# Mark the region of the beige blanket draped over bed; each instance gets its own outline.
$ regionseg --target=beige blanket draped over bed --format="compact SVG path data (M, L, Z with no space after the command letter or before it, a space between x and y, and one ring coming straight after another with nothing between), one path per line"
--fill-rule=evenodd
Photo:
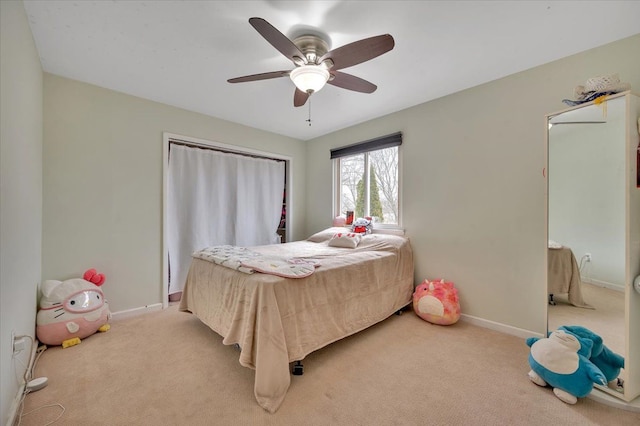
M275 412L283 401L290 384L289 363L303 358L310 353L335 341L360 331L388 317L411 301L413 289L413 255L408 239L399 236L374 234L365 236L355 249L328 247L327 242L335 230L330 229L314 235L309 240L250 248L265 255L289 258L313 258L320 264L313 274L305 278L296 279L258 273L249 275L197 258L193 259L184 288L179 310L192 312L203 322L223 337L226 345L239 344L241 348L239 362L244 366L255 369L254 393L258 404L270 412Z
M569 302L574 306L593 309L593 307L587 304L583 299L581 288L582 284L580 274L579 266L571 249L567 247L553 248L548 249L548 294L568 294Z

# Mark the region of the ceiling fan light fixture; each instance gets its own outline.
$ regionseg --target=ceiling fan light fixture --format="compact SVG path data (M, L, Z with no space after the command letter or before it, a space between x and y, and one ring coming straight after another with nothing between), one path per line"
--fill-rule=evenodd
M307 65L296 68L290 72L290 77L291 79L298 89L306 93L314 93L322 89L330 77L330 74L326 68L316 65Z

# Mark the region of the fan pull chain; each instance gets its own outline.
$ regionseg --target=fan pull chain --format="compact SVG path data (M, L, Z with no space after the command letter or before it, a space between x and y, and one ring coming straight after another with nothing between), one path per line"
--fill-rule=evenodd
M311 125L311 96L309 96L308 103L308 119L306 120L309 124L310 127Z

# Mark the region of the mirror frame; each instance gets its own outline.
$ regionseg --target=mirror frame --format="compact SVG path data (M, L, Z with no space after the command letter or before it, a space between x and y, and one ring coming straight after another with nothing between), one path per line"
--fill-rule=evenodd
M595 385L597 389L618 399L636 404L635 400L640 394L640 293L634 291L633 281L640 275L640 139L640 98L628 90L614 95L607 96L604 102L623 97L625 104L624 112L625 138L625 248L624 300L625 318L625 328L624 332L625 348L624 354L625 360L624 376L625 380L623 392L617 392L605 386ZM545 115L545 147L544 154L546 162L543 171L543 175L546 181L545 194L546 230L546 241L549 242L549 181L548 177L549 163L549 144L550 140L549 123L562 114L594 105L596 101L592 101ZM549 330L548 266L545 270L545 305L547 334ZM545 266L548 262L548 247L545 247ZM638 328L631 330L631 324Z

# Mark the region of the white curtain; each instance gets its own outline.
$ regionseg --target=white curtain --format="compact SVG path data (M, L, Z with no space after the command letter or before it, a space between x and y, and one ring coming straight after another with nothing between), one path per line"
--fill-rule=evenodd
M169 295L182 291L191 261L191 254L195 251L212 245L226 245L247 246L273 244L280 241L277 232L282 210L285 166L284 162L233 154L207 149L170 144L168 175L167 225L170 272Z

